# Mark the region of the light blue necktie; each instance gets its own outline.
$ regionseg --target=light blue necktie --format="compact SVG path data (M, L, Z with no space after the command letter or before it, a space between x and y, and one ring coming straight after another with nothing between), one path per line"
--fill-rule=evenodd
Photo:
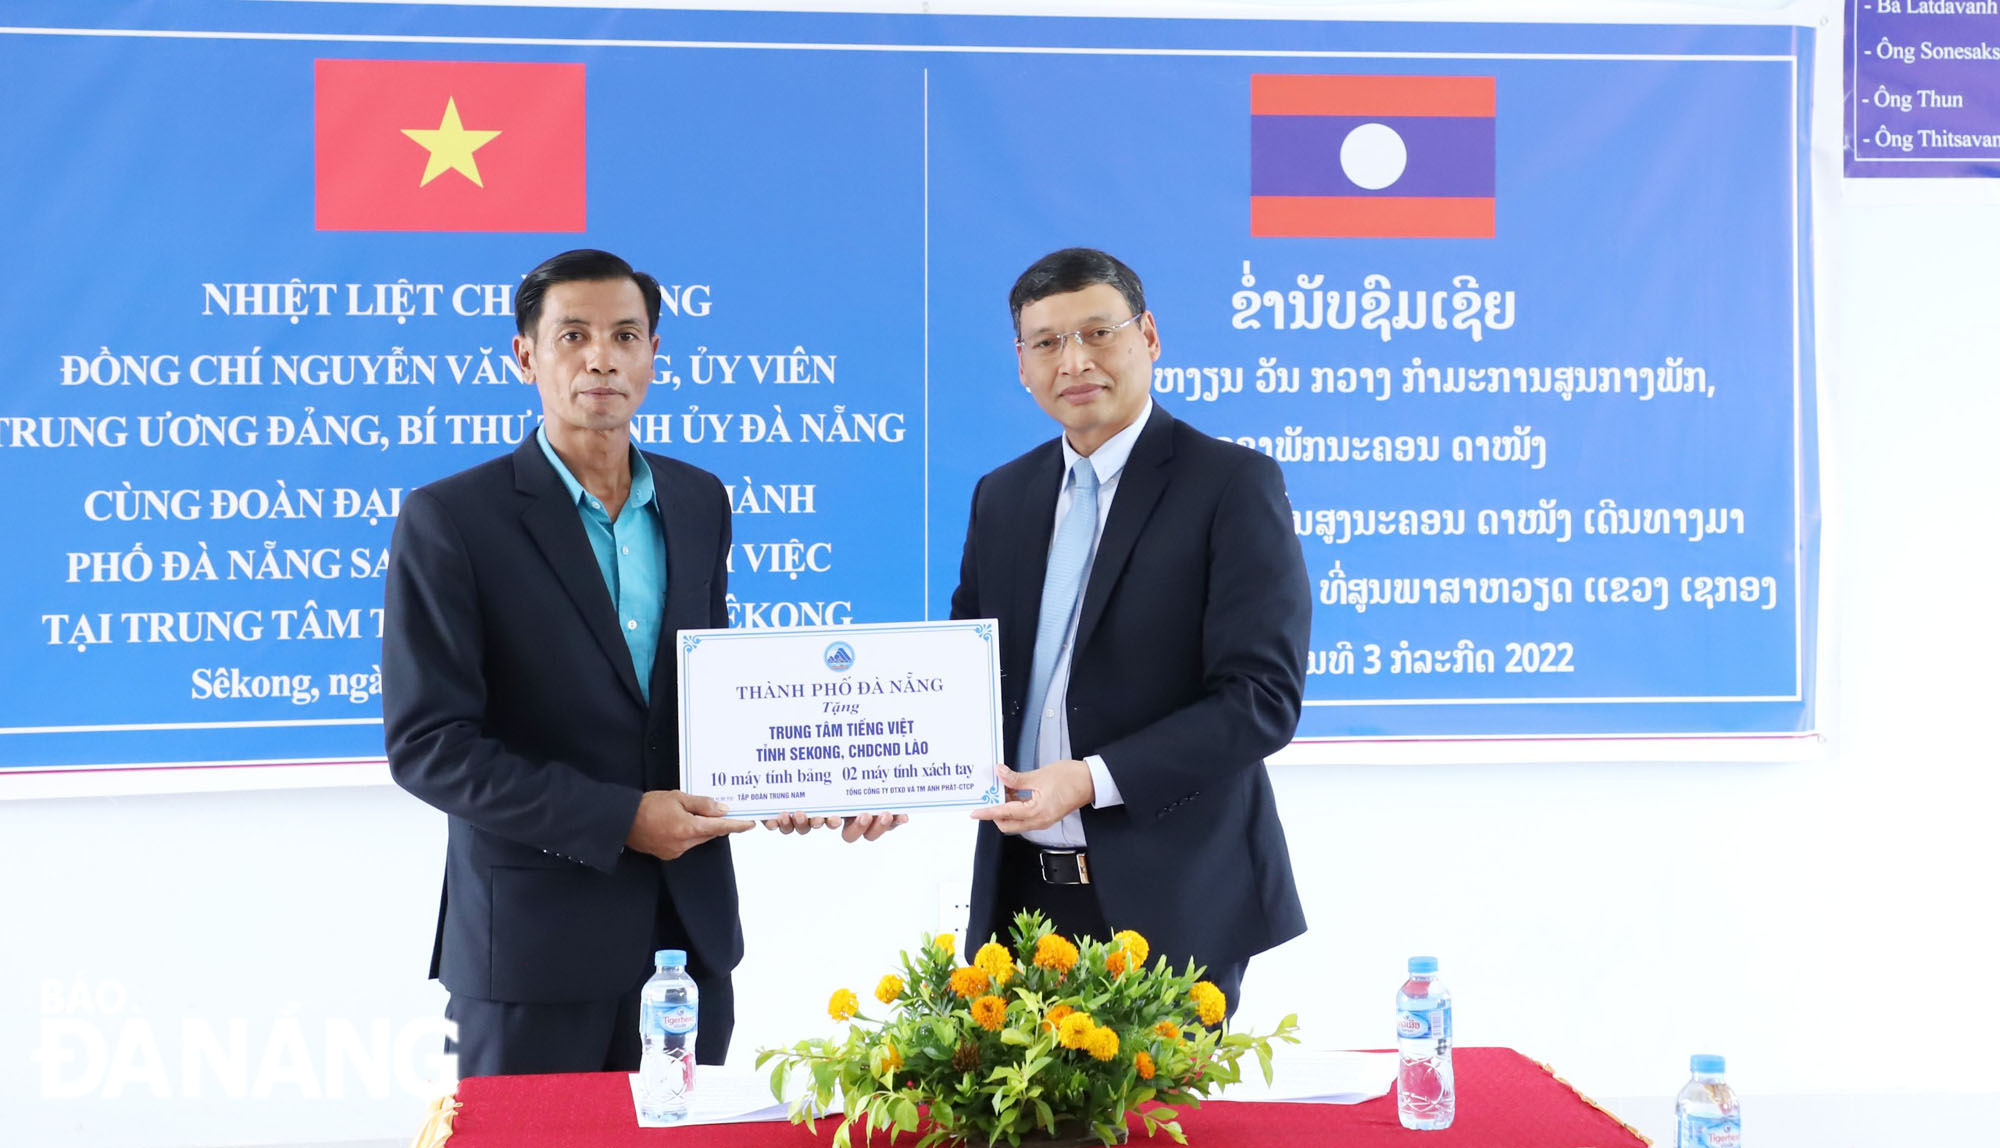
M1036 753L1045 703L1059 654L1077 602L1096 533L1098 517L1098 479L1088 457L1078 459L1070 471L1071 502L1057 530L1049 556L1043 589L1027 700L1015 770L1034 770L1038 764Z

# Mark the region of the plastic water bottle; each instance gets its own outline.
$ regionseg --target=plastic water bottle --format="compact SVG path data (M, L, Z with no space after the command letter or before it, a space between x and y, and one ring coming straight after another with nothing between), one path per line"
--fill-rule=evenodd
M1397 993L1399 1068L1397 1091L1398 1116L1404 1128L1416 1130L1440 1130L1451 1126L1456 1109L1451 1053L1452 1029L1450 993L1436 980L1437 958L1419 955L1408 960L1409 978Z
M643 1048L640 1070L640 1111L647 1122L674 1121L685 1118L693 1090L698 1013L698 989L686 970L686 953L682 950L661 950L655 953L655 972L642 989L640 1001L640 1031Z
M1736 1097L1724 1079L1725 1057L1709 1054L1695 1054L1690 1061L1692 1077L1676 1097L1677 1148L1740 1148L1740 1112Z

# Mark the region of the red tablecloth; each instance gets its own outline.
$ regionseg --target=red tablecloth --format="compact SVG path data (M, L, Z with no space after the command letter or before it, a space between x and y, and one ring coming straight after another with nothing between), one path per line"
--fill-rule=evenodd
M1541 1065L1507 1048L1461 1048L1454 1052L1458 1098L1454 1126L1441 1132L1417 1133L1403 1129L1397 1119L1393 1094L1355 1105L1212 1102L1182 1111L1181 1122L1191 1147L1281 1144L1291 1148L1321 1145L1362 1148L1635 1148L1651 1143L1585 1099ZM837 1122L822 1121L817 1138L803 1126L766 1123L643 1129L636 1127L629 1086L623 1073L466 1078L447 1148L800 1148L827 1143ZM1135 1124L1132 1145L1148 1144ZM1172 1145L1163 1135L1150 1143Z

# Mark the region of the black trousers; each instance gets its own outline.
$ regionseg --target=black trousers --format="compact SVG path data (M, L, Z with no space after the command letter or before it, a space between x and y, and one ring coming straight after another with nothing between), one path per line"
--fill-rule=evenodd
M458 1038L446 1040L445 1052L457 1054L459 1077L638 1070L642 1050L638 1024L641 981L619 997L578 1002L536 1003L485 1000L452 993L445 1014L457 1026ZM694 952L689 950L689 970L699 991L696 1059L699 1064L718 1065L724 1061L734 1027L733 986L729 972L717 974L703 967ZM678 915L663 889L655 929L655 949L690 949Z
M1038 910L1051 921L1057 931L1068 936L1109 940L1118 927L1106 919L1093 884L1053 884L1043 879L1038 845L1011 834L1003 839L997 895L1009 928L1013 914L1024 909ZM1247 960L1208 966L1203 976L1225 994L1227 1015L1234 1016ZM1174 968L1183 968L1190 954L1161 953L1157 948L1154 955L1165 955ZM968 949L976 951L978 944L968 944ZM1001 944L1010 943L1008 938L1000 937Z

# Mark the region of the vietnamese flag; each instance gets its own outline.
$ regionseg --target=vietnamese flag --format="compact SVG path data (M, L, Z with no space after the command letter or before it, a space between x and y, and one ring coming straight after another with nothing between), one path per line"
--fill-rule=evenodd
M319 230L499 232L582 232L586 225L586 150L585 71L583 64L321 59L315 61L316 225Z
M1259 237L1355 237L1488 238L1496 235L1496 81L1492 76L1252 74L1251 78L1251 235Z

